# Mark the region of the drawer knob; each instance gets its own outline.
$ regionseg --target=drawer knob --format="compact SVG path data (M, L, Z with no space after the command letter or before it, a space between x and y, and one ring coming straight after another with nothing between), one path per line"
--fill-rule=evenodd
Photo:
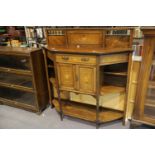
M69 60L69 57L67 56L62 56L62 59L65 60Z
M89 61L89 58L81 58L81 61Z

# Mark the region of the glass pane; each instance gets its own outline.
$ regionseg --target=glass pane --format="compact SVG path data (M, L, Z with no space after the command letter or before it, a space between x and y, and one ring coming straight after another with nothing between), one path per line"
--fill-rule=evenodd
M0 86L0 101L2 100L3 102L4 98L6 101L6 99L10 101L17 102L19 102L21 104L26 104L35 106L35 95L32 93L22 91L13 89L11 88L7 88Z
M155 119L155 53L154 55L150 71L150 75L148 83L148 87L145 101L144 114L150 117L154 117Z
M6 67L10 68L19 69L30 70L30 61L28 57L20 56L16 56L8 55L10 56L4 55L0 55L0 67Z
M22 86L31 88L33 87L32 82L32 77L15 74L12 73L0 72L0 81L1 83L12 84Z

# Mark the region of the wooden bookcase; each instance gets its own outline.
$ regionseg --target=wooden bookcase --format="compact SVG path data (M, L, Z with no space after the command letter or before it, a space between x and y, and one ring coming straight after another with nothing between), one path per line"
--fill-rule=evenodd
M132 52L132 29L122 29L128 32L125 34L119 35L108 33L113 30L116 31L121 29L97 29L81 28L83 29L47 29L48 48L45 48L47 59L46 64L47 68L48 82L50 97L51 104L54 105L57 111L59 112L62 120L64 115L75 117L93 122L96 122L96 127L103 123L123 118L125 119L127 109L126 109L129 79L128 79L130 72Z
M48 92L46 74L45 72L44 57L43 53L41 49L27 48L4 47L3 47L0 47L0 103L8 105L13 106L27 110L40 113L43 109L45 109L48 103Z
M137 125L144 124L155 126L155 28L153 27L144 27L142 29L144 36L144 48L143 55L142 64L140 68L140 72L139 76L137 93L136 102L134 109L134 112L131 125L131 128L135 128Z

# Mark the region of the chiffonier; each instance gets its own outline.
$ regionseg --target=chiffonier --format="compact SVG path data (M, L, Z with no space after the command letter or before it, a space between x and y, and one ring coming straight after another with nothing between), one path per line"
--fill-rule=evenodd
M145 124L155 126L155 27L145 27L147 28L142 28L142 29L144 36L144 46L142 58L142 62L139 75L138 86L137 92L136 103L134 108L134 112L131 125L131 128L135 128L140 125L143 124Z
M47 80L45 70L44 56L42 51L41 49L33 48L27 48L7 47L0 47L0 103L3 104L12 106L39 113L44 109L45 109L48 103L48 93Z
M45 49L47 58L46 64L47 66L47 70L49 94L51 103L60 114L62 120L65 115L82 119L96 123L96 127L98 128L100 124L111 121L120 119L125 118L127 100L128 84L128 78L130 74L130 69L132 50L131 46L132 44L132 29L124 29L121 31L126 31L126 34L122 34L116 35L117 29L47 29L47 37L48 45Z

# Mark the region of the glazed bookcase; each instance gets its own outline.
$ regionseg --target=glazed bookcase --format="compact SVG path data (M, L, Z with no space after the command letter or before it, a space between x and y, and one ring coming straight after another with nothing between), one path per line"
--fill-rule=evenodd
M139 76L137 93L136 102L134 109L134 114L132 120L131 128L133 128L140 125L141 124L145 124L153 126L155 126L155 28L153 27L145 27L147 28L142 28L142 29L144 36L144 46L142 58L142 64L140 68L140 72Z
M0 47L0 100L1 104L4 104L20 108L31 111L40 113L43 109L45 109L48 103L48 93L46 76L45 72L44 57L43 53L41 49L27 48Z

